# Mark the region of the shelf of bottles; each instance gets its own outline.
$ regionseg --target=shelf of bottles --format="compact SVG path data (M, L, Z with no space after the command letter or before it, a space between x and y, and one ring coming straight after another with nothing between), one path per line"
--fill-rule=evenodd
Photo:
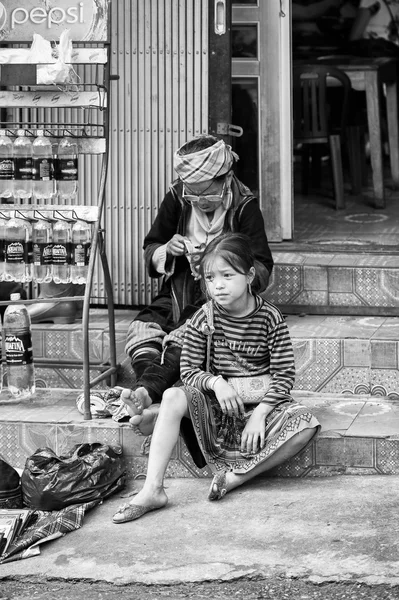
M50 283L48 282L86 284L90 255L93 227L98 218L98 206L87 207L48 205L21 205L17 207L0 206L0 281L27 283ZM75 296L74 300L80 299Z
M105 5L98 27L107 31L106 40L103 34L89 42L74 42L70 62L74 76L68 84L45 84L43 75L50 63L23 58L28 52L31 42L12 42L0 50L0 281L18 281L23 284L41 284L48 281L60 282L86 283L84 296L62 297L62 301L83 299L82 329L83 333L83 383L85 403L84 419L91 419L90 388L109 376L112 385L116 385L117 364L116 359L113 291L100 223L108 164L109 130L109 101L110 81L118 77L110 75L109 21L108 4L99 0L101 6ZM96 254L101 258L108 301L110 352L110 367L91 381L90 375L89 334L90 293ZM78 194L78 154L104 155L101 166L97 206L80 206ZM24 304L38 302L33 300L23 300ZM39 302L54 301L42 297Z
M21 121L15 122L5 121L7 122L0 121L0 135L6 135L13 143L18 136L20 130L24 130L24 135L33 143L38 135L42 135L48 139L51 144L53 151L54 158L56 160L57 148L61 138L69 136L74 139L76 146L76 150L78 154L104 154L106 150L105 128L105 124L98 123L94 124L90 123L73 123L69 122L67 127L64 125L60 126L45 122L36 122L34 124Z

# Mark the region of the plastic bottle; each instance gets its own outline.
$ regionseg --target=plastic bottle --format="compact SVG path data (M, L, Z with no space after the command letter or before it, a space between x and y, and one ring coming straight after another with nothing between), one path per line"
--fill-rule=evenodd
M87 279L87 274L90 254L91 240L91 228L90 224L84 221L79 220L74 223L72 230L72 248L71 271L71 279L72 283L81 284L85 284Z
M1 317L0 318L0 393L1 393L3 386L3 363L2 359L3 345L3 335Z
M0 212L0 282L5 280L5 246L6 230L7 220Z
M37 130L37 136L32 145L33 165L32 177L33 181L33 197L35 202L40 203L52 203L54 193L53 162L52 145L49 138L44 135L44 130Z
M38 283L46 283L52 281L52 227L49 221L43 219L39 219L33 223L32 232L33 256L33 280Z
M31 398L35 393L35 379L32 344L31 323L29 314L25 305L13 302L20 300L20 294L10 294L11 303L7 307L4 314L4 324L3 328L5 343L5 354L6 360L8 389L13 396L19 399L24 399Z
M70 272L71 254L71 226L70 222L60 219L53 225L52 234L52 278L55 283L69 283L71 280Z
M32 144L30 139L25 136L25 131L21 128L17 133L17 137L14 142L13 146L14 166L15 170L14 175L14 181L13 192L14 200L29 201L32 196Z
M7 221L5 229L5 266L4 281L11 281L24 282L29 280L29 272L30 268L29 261L29 235L28 222L24 219L14 216Z
M6 135L6 131L4 129L0 129L0 203L12 202L13 192L14 165L13 150L13 141Z
M56 164L57 162L56 173L58 200L60 204L76 204L78 197L78 144L76 139L69 134L65 135L58 144Z

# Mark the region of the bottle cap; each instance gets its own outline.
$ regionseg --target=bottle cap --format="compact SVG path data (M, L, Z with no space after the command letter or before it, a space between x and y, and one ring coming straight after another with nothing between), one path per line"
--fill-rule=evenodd
M20 293L12 293L10 296L11 301L15 301L20 300L21 296Z

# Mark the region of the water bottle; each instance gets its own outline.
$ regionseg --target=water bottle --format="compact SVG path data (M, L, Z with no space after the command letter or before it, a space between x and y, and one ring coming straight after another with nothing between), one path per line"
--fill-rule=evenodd
M61 140L58 145L56 162L57 162L56 174L57 184L58 200L60 204L76 204L78 196L78 141L69 134L66 134Z
M33 197L35 202L40 203L52 203L54 192L52 143L49 138L44 135L44 130L37 130L37 136L32 145L33 165L32 177L33 183Z
M70 222L60 219L53 225L52 234L52 278L55 283L70 283L71 243L71 226Z
M0 203L12 202L13 190L14 165L13 150L13 141L6 135L6 131L4 129L0 129Z
M29 314L25 305L21 304L12 304L20 299L20 293L10 295L11 303L7 307L4 314L4 324L3 328L4 334L8 389L13 396L19 399L24 399L31 398L35 393L35 380L32 345L31 323Z
M46 283L52 281L52 227L49 221L43 219L39 219L33 223L32 232L33 256L33 280L38 283Z
M30 139L25 136L25 131L21 128L17 133L17 137L14 142L13 146L14 166L15 169L13 190L14 200L29 201L32 196L32 144Z
M84 221L79 220L74 223L72 230L72 250L71 273L71 282L77 284L85 284L87 279L87 274L90 254L91 240L91 228L90 224Z
M7 221L5 228L5 270L3 280L8 281L24 282L29 280L29 273L30 269L29 260L29 235L28 222L24 219L14 216Z
M3 341L1 317L0 318L0 393L1 393L3 386L3 364L2 357L3 345Z
M5 244L6 232L7 220L0 212L0 282L5 280Z

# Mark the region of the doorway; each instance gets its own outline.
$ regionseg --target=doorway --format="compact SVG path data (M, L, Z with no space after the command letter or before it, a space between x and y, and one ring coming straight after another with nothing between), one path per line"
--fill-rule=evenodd
M367 157L367 178L359 196L352 196L348 180L345 184L346 208L336 211L334 202L329 160L326 156L322 162L322 185L306 195L301 194L298 162L292 143L291 75L293 54L292 48L291 1L261 2L254 0L232 2L232 81L233 123L244 128L243 138L235 138L232 142L241 158L238 164L238 176L259 196L270 242L288 242L292 245L335 246L354 248L365 247L378 250L396 245L399 232L399 193L390 182L388 157L385 145L384 176L386 205L385 209L375 209L370 159Z
M269 242L279 242L292 237L292 203L290 130L289 63L285 66L282 62L290 56L283 47L289 40L289 23L284 11L284 5L288 0L271 1L257 0L232 1L232 123L244 128L243 137L233 139L232 143L240 157L237 166L237 174L257 195L264 218ZM282 89L286 85L287 93Z
M350 78L352 85L351 97L350 122L361 126L366 134L361 151L366 150L365 172L361 192L355 196L351 192L346 144L342 144L344 170L345 208L336 211L333 190L331 157L327 146L317 145L321 150L315 162L321 164L316 182L309 176L310 184L306 195L302 193L302 172L301 163L303 158L299 143L293 150L294 212L294 240L300 243L323 244L376 247L391 246L397 244L398 225L398 191L392 183L386 120L388 114L385 110L387 91L377 90L377 83L371 101L366 103L367 79L367 73L361 71L360 62L365 61L367 69L372 70L372 54L368 55L366 49L367 39L352 41L352 33L359 21L359 0L347 0L342 9L330 10L322 16L308 21L300 20L305 16L301 12L293 14L292 53L293 63L318 64L323 55L328 64L349 63L349 71L342 68ZM371 158L368 132L381 130L376 123L374 127L368 125L369 112L367 107L371 103L382 124L382 143L374 143L371 148ZM381 184L376 187L372 171L373 149L382 147L383 160ZM374 196L380 188L385 199L385 208L375 208L379 203ZM338 113L340 108L330 97L328 104L330 113ZM298 3L298 10L306 11L305 3ZM352 60L344 54L359 56ZM357 72L353 70L356 59L358 63ZM359 41L362 47L355 47ZM379 167L374 173L381 172Z

